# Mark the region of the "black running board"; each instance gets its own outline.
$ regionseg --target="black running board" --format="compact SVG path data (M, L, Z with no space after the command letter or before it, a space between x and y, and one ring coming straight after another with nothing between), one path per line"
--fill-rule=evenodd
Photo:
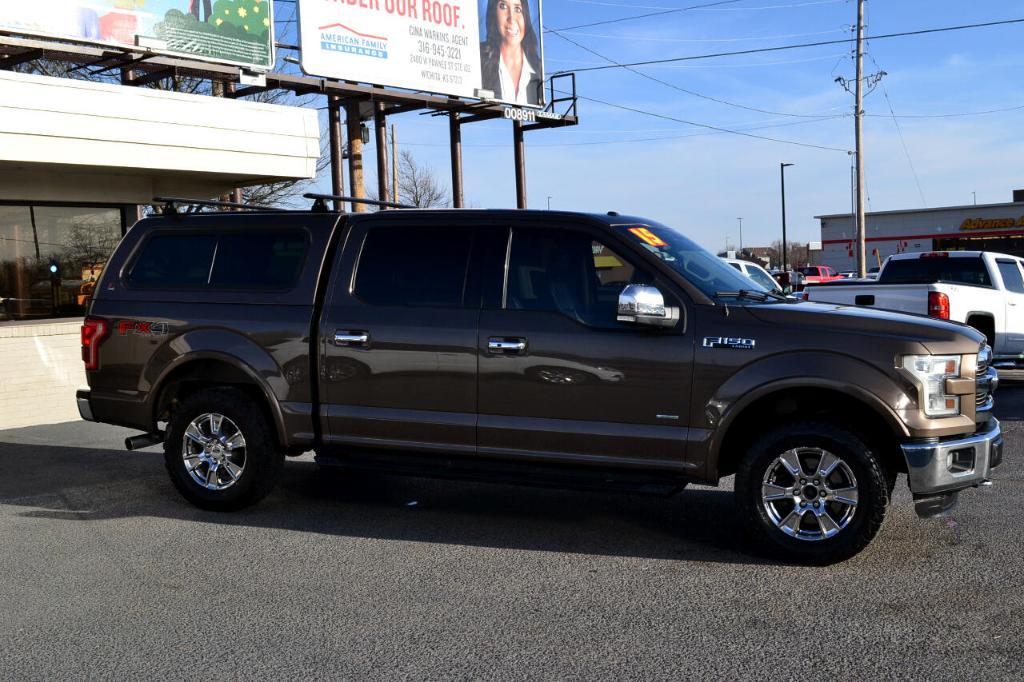
M370 471L389 475L454 480L465 480L560 489L612 491L633 494L669 497L681 492L688 481L677 473L662 471L641 472L607 467L554 465L534 462L521 462L480 458L432 456L384 453L360 453L341 456L317 454L316 461L323 466L362 471Z

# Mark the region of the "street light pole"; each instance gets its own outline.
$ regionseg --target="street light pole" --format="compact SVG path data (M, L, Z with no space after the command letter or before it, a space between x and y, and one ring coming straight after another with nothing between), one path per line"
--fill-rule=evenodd
M552 196L548 195L547 198L547 210L551 211L551 202Z
M787 251L786 228L785 182L785 168L795 165L790 163L780 163L781 193L782 223L782 271L787 273Z
M743 250L742 231L742 221L743 221L742 217L738 217L737 219L739 223L739 251L741 254Z

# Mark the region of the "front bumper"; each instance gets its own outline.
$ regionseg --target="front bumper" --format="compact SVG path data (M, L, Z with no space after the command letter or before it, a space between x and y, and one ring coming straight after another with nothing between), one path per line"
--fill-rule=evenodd
M952 492L979 485L989 478L991 470L1002 462L1003 440L999 422L992 416L984 426L984 430L967 437L958 439L908 443L901 445L908 467L909 487L916 496Z
M79 412L82 419L88 421L96 421L93 414L90 402L90 390L78 390L76 393L76 400Z

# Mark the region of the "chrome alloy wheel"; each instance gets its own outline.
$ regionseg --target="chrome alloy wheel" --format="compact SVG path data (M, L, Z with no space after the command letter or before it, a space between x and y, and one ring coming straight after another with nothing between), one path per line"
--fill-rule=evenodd
M854 516L858 502L858 485L852 470L841 458L821 448L807 447L788 450L775 459L768 467L762 482L762 504L770 519L782 533L801 540L818 541L834 537L849 525Z
M246 462L246 445L244 436L240 429L232 420L221 414L215 413L206 413L195 418L186 428L183 439L182 456L186 469L193 480L204 488L216 491L227 489L236 483L244 470Z

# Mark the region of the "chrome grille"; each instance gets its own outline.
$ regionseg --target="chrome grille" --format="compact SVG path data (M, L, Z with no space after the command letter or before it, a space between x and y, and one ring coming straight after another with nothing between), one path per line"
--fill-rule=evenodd
M992 354L991 349L988 345L983 345L979 352L977 361L976 384L976 408L981 408L987 404L994 389L993 376L996 373L994 369L990 370L990 366Z

